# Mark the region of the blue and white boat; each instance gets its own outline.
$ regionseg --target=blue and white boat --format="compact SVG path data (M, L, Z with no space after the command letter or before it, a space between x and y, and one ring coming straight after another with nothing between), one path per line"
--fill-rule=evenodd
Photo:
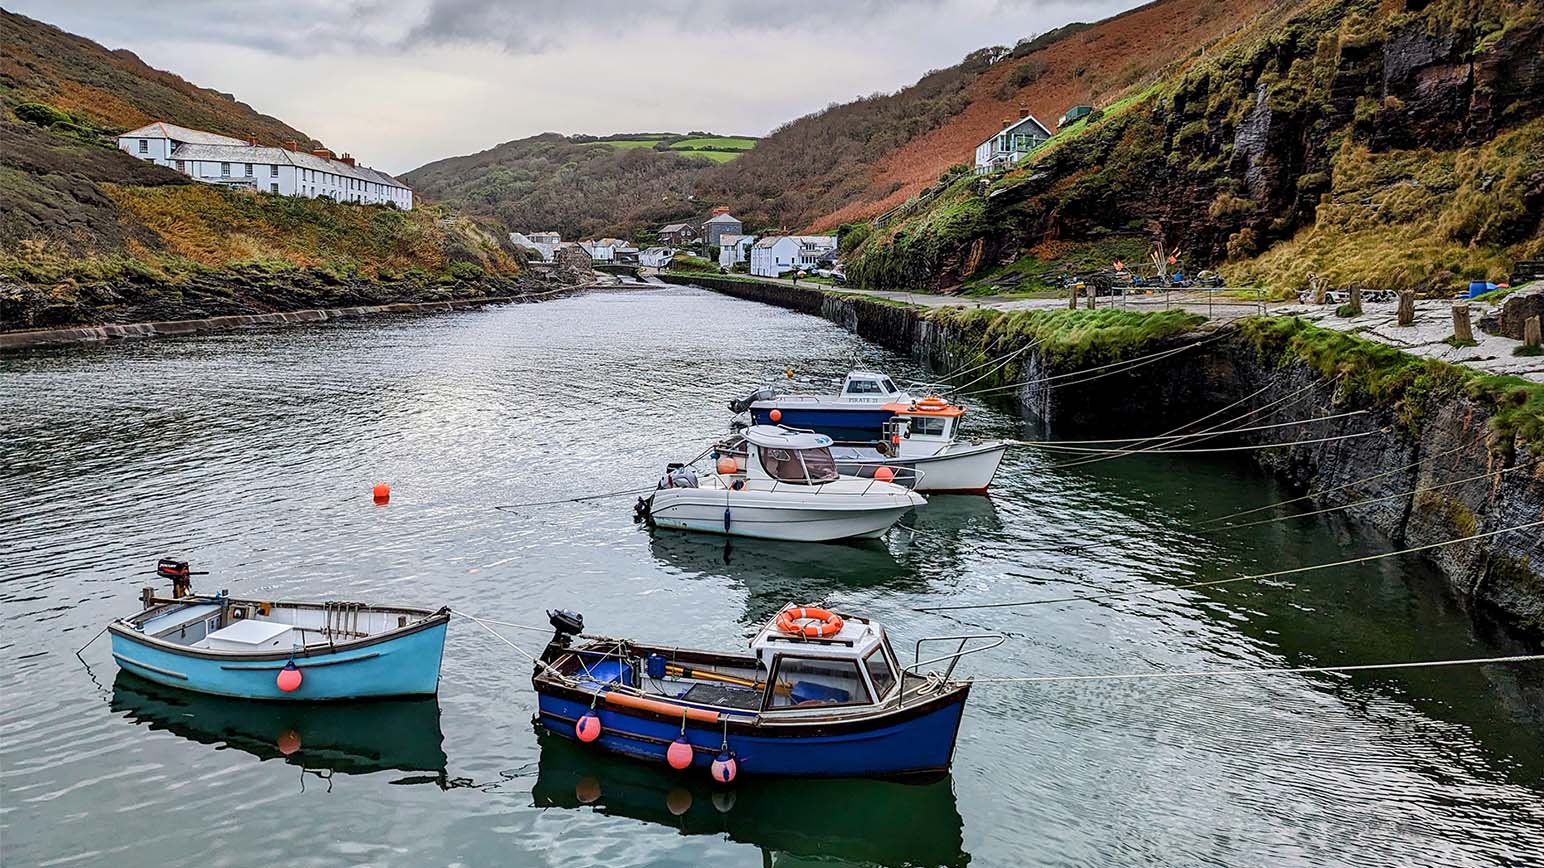
M152 587L142 589L143 611L108 624L113 658L122 669L158 684L205 694L254 699L318 701L428 695L436 694L450 611L378 606L353 602L283 602L235 599L222 592L213 596L192 594L188 562L164 559L158 565L158 574L173 581L172 598L157 598Z
M583 617L567 612L550 613L556 632L533 676L539 707L536 722L555 733L605 751L667 765L679 771L697 769L723 784L742 774L758 776L924 778L940 775L948 770L971 682L950 680L959 657L1002 644L999 636L952 636L918 641L916 657L929 640L960 643L939 657L902 666L881 626L867 619L806 607L788 606L755 635L748 653L728 654L583 635ZM924 671L934 664L947 664L943 672ZM973 639L992 641L967 647Z
M837 439L873 439L898 410L913 402L911 396L898 388L888 376L878 372L853 370L846 375L841 391L835 395L787 394L773 386L763 387L745 398L730 403L730 409L737 413L749 411L754 425L782 424L789 427L823 432Z

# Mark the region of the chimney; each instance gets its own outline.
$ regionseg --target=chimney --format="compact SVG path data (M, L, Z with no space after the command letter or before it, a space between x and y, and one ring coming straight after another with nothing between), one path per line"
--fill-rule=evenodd
M294 152L298 151L299 147L298 146L299 143L295 140L288 140L284 143L283 147L287 150Z
M1023 119L1028 117L1030 113L1028 108L1022 105L1019 109L1019 118Z
M254 147L257 145L257 139L254 133L249 132L247 138L249 146Z
M318 149L313 149L311 153L315 156L327 159L334 159L335 157L333 152L325 148L316 148Z
M1005 129L1013 125L1014 121L1010 118L1004 118L1002 124Z
M347 153L343 153L337 160L350 166L355 166L355 159Z

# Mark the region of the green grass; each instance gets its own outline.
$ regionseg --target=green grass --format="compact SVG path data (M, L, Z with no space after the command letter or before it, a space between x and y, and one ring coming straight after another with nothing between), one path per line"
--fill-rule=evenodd
M1508 449L1512 437L1518 437L1535 452L1544 447L1544 385L1516 377L1484 374L1463 366L1414 356L1384 344L1311 325L1295 317L1257 317L1240 321L1241 332L1262 354L1283 364L1299 360L1327 379L1339 378L1338 393L1349 404L1388 408L1408 431L1417 433L1433 407L1443 399L1464 395L1490 410L1495 448Z
M627 140L599 141L585 144L603 146L607 146L620 149L653 148L659 143L660 139L629 139Z
M1003 311L954 307L928 310L920 315L925 319L953 328L963 337L969 349L980 352L983 357L995 357L1023 346L1026 342L1038 340L1044 359L1052 366L1070 368L1088 367L1138 355L1154 342L1188 333L1205 323L1205 317L1178 310L1148 313L1116 309ZM1000 369L993 377L1009 384L1024 378L1017 362Z
M725 163L733 160L739 157L742 152L730 151L679 151L680 156L693 157L701 157L719 163Z
M700 148L734 150L748 150L754 147L757 141L754 137L698 137L675 142L670 147L674 149L693 148Z

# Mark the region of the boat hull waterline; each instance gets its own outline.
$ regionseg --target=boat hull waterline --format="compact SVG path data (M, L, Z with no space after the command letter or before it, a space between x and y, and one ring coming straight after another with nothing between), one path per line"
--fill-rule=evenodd
M891 495L889 504L878 508L871 505L791 506L784 502L760 502L755 492L737 492L731 497L712 489L668 489L657 492L650 513L653 522L659 527L750 538L802 542L827 542L845 539L878 538L914 506L911 500ZM825 500L840 500L842 495L825 495Z
M908 459L881 458L871 450L864 450L875 457L845 457L842 449L833 450L839 473L871 478L878 467L903 468L923 471L915 477L914 491L932 494L986 494L1010 443L999 442L982 444L955 444L942 453L933 456ZM912 474L899 474L895 477L898 482L913 478Z

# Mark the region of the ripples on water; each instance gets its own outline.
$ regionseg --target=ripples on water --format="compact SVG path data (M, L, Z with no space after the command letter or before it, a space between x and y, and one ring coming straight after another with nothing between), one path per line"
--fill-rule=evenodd
M0 358L1 566L0 832L6 864L327 865L343 862L568 865L873 863L878 864L1488 864L1544 858L1544 678L1537 669L1493 667L1329 676L976 687L966 714L952 777L928 788L872 783L747 782L731 794L534 735L527 668L473 625L452 626L439 700L308 709L221 702L163 690L115 672L104 639L87 650L88 672L72 654L110 619L132 610L157 556L181 552L212 573L201 586L251 595L443 604L500 619L541 625L545 607L578 608L595 631L712 646L738 646L784 601L826 601L885 621L904 655L917 636L980 628L1011 633L1009 645L963 665L977 675L1104 673L1216 666L1323 665L1511 653L1507 640L1479 633L1419 562L1389 560L1277 582L1078 604L926 615L911 607L1175 583L1339 559L1383 544L1347 527L1309 519L1225 535L1200 533L1201 519L1283 497L1244 462L1155 456L1056 470L1041 453L1011 452L993 498L939 497L876 546L806 547L645 532L631 522L628 498L506 512L491 507L649 484L669 459L691 454L728 420L723 403L791 364L804 386L824 389L855 363L918 378L925 372L820 320L687 289L611 293L462 314L48 351ZM975 435L1023 435L1021 421L983 406L968 421ZM379 480L394 486L390 507L372 507L368 489Z

